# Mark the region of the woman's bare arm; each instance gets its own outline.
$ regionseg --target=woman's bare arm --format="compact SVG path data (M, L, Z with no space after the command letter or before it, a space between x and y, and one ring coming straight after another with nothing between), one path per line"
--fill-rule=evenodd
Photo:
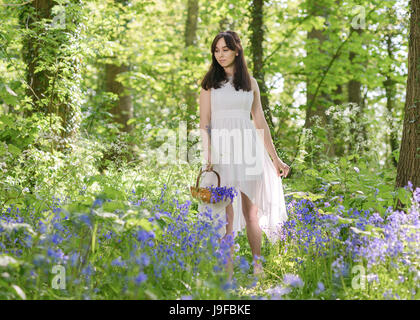
M206 90L202 88L200 92L199 100L200 118L200 134L201 136L204 155L204 159L208 165L211 163L211 107L211 103L210 98L211 100L210 90Z
M260 92L258 84L255 78L251 77L252 82L253 86L253 91L254 97L251 112L252 116L256 129L263 129L264 135L264 144L267 151L271 155L272 160L279 159L273 143L270 131L263 112L260 96Z

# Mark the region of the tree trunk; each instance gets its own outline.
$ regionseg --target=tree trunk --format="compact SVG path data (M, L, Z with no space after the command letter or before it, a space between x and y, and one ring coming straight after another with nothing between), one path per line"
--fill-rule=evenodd
M269 105L268 92L267 87L265 83L265 76L263 67L263 62L264 54L263 50L264 32L264 26L263 22L264 12L264 0L253 0L251 6L251 20L250 24L251 34L250 39L251 47L251 51L253 66L253 76L257 81L259 86L261 99L262 108L264 112L265 117L270 128L274 128L271 111L270 112Z
M307 105L305 122L304 127L307 128L312 128L314 125L314 118L319 118L319 127L325 130L325 138L326 142L322 150L313 149L310 143L306 144L305 148L309 155L306 159L309 161L313 161L317 159L322 155L333 156L337 153L335 151L334 132L331 127L326 125L330 123L330 120L325 111L331 103L332 98L321 90L318 98L316 99L315 104L311 107L310 102L314 99L315 89L318 78L314 79L310 72L308 72L309 75L306 80L307 94ZM324 30L321 30L313 28L307 35L308 39L319 39L319 47L321 47L323 42L327 40L327 36ZM327 16L325 8L314 4L310 10L315 15L320 15ZM329 53L319 50L320 54L324 55ZM338 87L337 90L341 90Z
M115 121L116 122L122 125L121 131L128 133L132 131L132 125L128 125L127 122L128 120L133 118L133 107L131 95L125 92L126 89L122 83L116 80L118 75L125 72L129 71L129 66L123 65L118 66L113 64L106 64L105 67L106 91L111 92L115 94L119 97L118 101L113 106L110 110L110 112L113 116Z
M389 70L385 75L386 79L383 84L385 89L386 97L386 105L388 113L390 119L389 123L390 127L389 144L390 142L391 153L398 148L397 134L395 126L393 124L393 117L395 105L396 87L396 81L392 79L393 70ZM388 55L391 59L395 58L393 56L392 39L390 33L386 37ZM397 167L397 163L396 159L392 155L392 161L395 167Z
M112 56L116 63L105 64L105 91L114 93L118 96L118 100L112 107L110 111L116 123L121 124L121 132L129 133L134 129L132 125L127 124L127 121L133 118L133 107L132 98L128 90L129 88L125 87L124 84L116 80L119 75L129 71L131 66L123 63L119 64L117 56ZM110 38L111 41L117 41L119 37L123 37L124 31L123 31L118 34L112 34ZM123 0L115 0L115 3L124 5L124 6L128 5L131 1ZM125 22L123 26L124 29L127 24L127 20ZM116 10L120 10L118 7Z
M345 151L345 147L344 143L338 143L334 145L334 152L335 156L339 157L344 155L346 150ZM343 94L343 86L342 84L338 84L336 89L334 93L335 95L340 96ZM333 125L334 136L340 135L340 133L342 129L337 126L334 125L334 121L332 121ZM333 103L334 101L334 105L339 105L343 104L343 102L342 98L334 98Z
M410 0L411 11L410 22L410 34L408 56L408 75L406 91L406 98L404 110L404 117L402 138L399 159L397 169L397 174L395 187L398 188L406 186L410 180L414 188L420 187L420 0ZM403 206L398 198L397 205L397 209Z
M41 104L40 99L45 97L46 90L48 86L48 78L52 74L46 70L42 70L35 74L35 70L39 65L39 57L42 44L37 42L35 37L27 36L23 41L23 46L22 55L27 67L26 74L26 80L30 88L26 88L26 94L31 97L34 104L34 110L25 110L25 116L29 116L34 112L41 112L48 113L48 108L46 104ZM53 0L40 0L38 1L34 1L26 5L25 12L23 12L20 18L22 27L26 27L31 30L35 30L35 23L40 21L43 19L51 19L51 9L53 6Z
M356 150L355 145L358 143L364 143L367 138L367 130L364 124L360 121L364 112L364 104L362 100L361 89L361 84L359 80L355 79L351 79L347 84L348 92L348 102L354 104L358 108L357 111L354 111L355 114L353 118L356 128L351 127L350 130L351 137L357 140L355 141L351 141L349 145L348 152L350 154L354 152L367 151L365 146L360 150ZM355 64L353 63L356 56L356 52L351 51L349 58L351 65ZM362 33L362 29L357 29L355 30L359 35Z
M185 47L187 51L190 46L194 46L196 41L197 26L198 18L199 4L198 0L188 0L187 17L185 27L185 31L184 35L185 41ZM190 117L197 114L197 93L195 89L191 88L194 82L191 77L185 82L185 90L184 94L187 107L187 113L186 117L187 123L187 140L190 133L194 128L196 121ZM186 64L189 64L188 54L185 58L186 60ZM189 162L189 157L187 151L187 162Z
M26 93L32 100L33 109L24 109L24 116L29 117L34 113L39 112L50 116L50 125L52 125L51 118L52 113L59 116L62 128L57 132L51 129L51 148L63 151L68 149L69 143L74 137L78 130L81 119L77 98L77 93L74 88L80 89L75 76L79 71L79 61L70 57L66 50L65 46L72 32L79 32L69 27L79 23L77 14L72 11L78 8L72 7L64 13L52 14L52 8L56 3L51 0L38 0L27 3L18 10L22 10L19 15L20 24L31 31L23 40L22 55L27 67L26 72L26 81L28 85ZM52 19L51 25L40 25L41 19ZM61 64L66 64L70 71L63 72ZM80 4L79 0L72 0L70 4ZM46 37L54 38L55 41L45 41ZM64 23L60 19L64 17L66 19ZM43 70L36 70L43 66ZM75 85L70 85L71 81Z

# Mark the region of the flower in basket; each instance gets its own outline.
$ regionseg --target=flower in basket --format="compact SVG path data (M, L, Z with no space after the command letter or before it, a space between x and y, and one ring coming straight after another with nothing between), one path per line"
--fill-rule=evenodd
M229 204L233 202L234 197L238 195L238 193L234 187L216 187L213 185L207 186L204 189L210 191L211 195L209 201L210 202L199 201L199 209L201 212L205 210L206 207L211 210L211 218L209 217L212 224L216 227L219 234L222 238L225 228L220 228L220 222L222 226L227 223L226 218L224 211Z
M216 214L223 211L229 204L233 202L233 198L238 194L234 187L220 187L220 176L215 170L211 169L209 170L201 170L197 178L196 185L194 186L190 186L191 194L195 198L199 201L199 208L205 209L202 206L207 206L212 210L213 214ZM206 172L211 172L211 175L203 175L202 183L206 186L199 187L199 184L201 175ZM217 183L216 187L212 181L214 177L217 177Z
M211 192L210 203L206 203L205 205L211 208L214 215L215 214L222 212L229 204L233 202L234 197L238 194L235 188L231 187L229 188L225 186L226 187L214 187L213 185L205 187L205 188Z
M210 203L217 203L226 201L229 197L230 201L228 202L233 202L233 198L238 195L238 192L232 187L228 188L227 186L221 187L213 187L213 185L209 186L205 188L211 191L211 195Z

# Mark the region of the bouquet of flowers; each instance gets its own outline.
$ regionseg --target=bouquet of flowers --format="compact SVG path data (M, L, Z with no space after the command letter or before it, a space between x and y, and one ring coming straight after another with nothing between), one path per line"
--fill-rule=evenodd
M217 203L222 201L226 201L229 197L231 203L232 201L233 203L233 199L236 195L237 197L237 192L235 188L231 187L228 188L227 186L221 187L213 187L213 185L209 186L207 186L206 189L210 190L211 194L210 203Z
M237 194L237 192L234 187L220 186L220 175L211 167L207 169L201 169L196 182L196 186L191 186L190 188L192 196L197 199L202 206L204 204L209 206L214 212L218 212L225 208L230 203L232 203L234 198ZM212 184L210 186L200 187L199 184L201 175L205 172L212 172L216 174L218 181L217 187Z

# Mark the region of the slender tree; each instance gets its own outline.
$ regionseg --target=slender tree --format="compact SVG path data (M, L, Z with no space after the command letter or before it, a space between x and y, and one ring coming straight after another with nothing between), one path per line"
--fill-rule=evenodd
M113 104L109 112L113 115L114 121L120 124L122 132L132 132L132 125L127 124L127 121L133 118L133 106L131 94L129 92L129 88L126 87L123 82L116 80L120 75L130 71L130 65L127 63L120 62L117 56L112 56L113 63L107 63L105 66L105 89L107 92L111 92L117 95L118 99ZM123 30L118 34L110 36L112 41L117 41L118 37L122 37L127 26L127 21L125 21L123 25ZM131 1L123 0L115 0L116 5L127 6ZM120 8L116 8L116 10L121 10Z
M318 118L320 122L319 126L325 129L326 139L331 143L324 143L324 150L312 150L311 144L307 144L306 149L311 156L312 160L318 159L321 153L331 156L335 155L334 134L333 129L327 125L329 121L326 111L332 101L331 96L321 89L317 98L316 88L320 81L319 74L319 70L310 70L311 68L307 66L307 69L314 72L307 72L306 83L307 88L306 92L307 96L307 102L306 115L304 127L307 128L313 128L314 124L314 119ZM325 41L328 41L328 36L326 28L319 29L314 27L307 34L307 38L311 43L313 40L317 40L320 55L330 55L325 50L321 49ZM328 17L328 10L325 3L313 3L310 1L307 3L308 7L308 14L316 16L323 16L326 20ZM322 71L326 66L319 66Z
M80 91L79 87L80 73L80 57L77 52L72 49L78 40L80 16L80 0L72 0L65 6L61 6L53 15L52 8L59 3L51 0L38 0L30 1L19 7L19 19L25 35L23 41L22 56L26 66L27 95L32 99L32 108L25 110L24 115L29 117L37 111L49 117L51 129L51 149L66 150L78 130L81 119L80 110ZM58 116L60 120L60 126L57 131L53 125L53 115Z
M420 0L410 0L410 33L408 55L408 74L406 90L406 98L404 110L404 115L403 130L399 158L397 169L396 188L407 186L409 180L415 188L420 186ZM397 207L403 206L399 198L397 202Z
M393 114L394 116L396 106L397 82L395 79L395 69L394 65L395 61L395 46L393 42L393 38L395 37L396 33L393 29L389 28L384 35L384 45L386 46L386 50L387 56L390 62L381 73L382 73L386 80L382 82L385 90L386 102L386 108L388 113L389 121L387 121L389 124L390 133L388 137L391 153L398 149L399 145L398 146L397 133L393 119ZM387 8L387 18L394 25L396 21L395 16L395 11L391 8ZM392 155L392 162L396 169L398 163L395 157Z
M187 7L187 17L185 25L184 39L185 43L185 51L195 45L196 41L197 25L198 20L199 4L199 0L188 0ZM193 80L187 80L186 82L184 95L187 106L187 138L193 128L196 121L189 116L195 115L197 110L197 95L196 90L192 88L193 87ZM185 57L186 63L190 62L188 56L189 58L188 52ZM189 160L187 157L187 162Z
M396 82L393 78L393 71L391 67L391 70L384 75L386 79L383 84L385 89L386 99L386 106L390 119L389 123L390 127L389 141L391 152L398 149L397 132L392 120L392 115L394 114L396 93L397 91ZM394 51L392 43L392 35L388 33L385 37L386 38L386 42L387 48L388 56L392 61L394 58ZM396 157L392 157L392 162L396 168L397 166L397 162L395 158Z
M105 91L114 93L119 97L113 104L110 110L110 112L113 116L115 122L121 124L121 132L132 132L132 125L127 124L128 120L133 119L133 106L131 94L128 92L128 88L120 81L117 80L117 77L122 74L129 71L130 69L129 65L125 64L119 64L118 65L116 61L115 64L105 64Z
M367 140L367 130L363 123L360 120L365 111L365 107L361 92L362 86L360 81L357 77L353 77L347 84L348 94L348 101L350 104L352 110L354 110L354 117L352 117L354 123L354 127L352 126L350 130L351 136L355 138L360 143ZM349 142L348 151L350 153L354 152L367 151L365 146L362 150L356 150L355 145L358 142L353 140ZM349 56L350 64L353 66L357 65L355 61L358 53L354 51L350 51ZM360 36L363 32L361 28L355 29L351 25L352 32L356 32Z
M264 64L264 54L263 50L264 36L264 24L263 20L264 14L264 6L265 0L253 0L251 6L251 20L250 24L251 34L250 39L253 70L253 75L259 85L261 96L261 103L268 124L270 128L274 128L271 112L269 108L268 90L265 83Z

